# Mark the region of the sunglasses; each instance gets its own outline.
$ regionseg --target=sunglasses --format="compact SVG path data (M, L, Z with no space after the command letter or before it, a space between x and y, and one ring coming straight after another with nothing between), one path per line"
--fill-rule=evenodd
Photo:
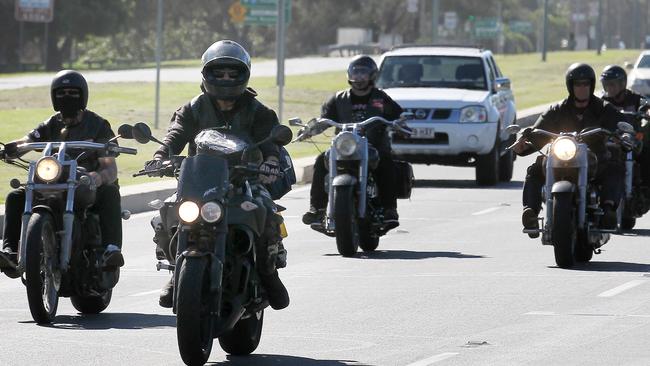
M213 76L218 79L222 79L226 77L226 75L231 79L235 79L239 77L240 76L240 72L236 70L222 70L216 69L211 72L212 76Z
M60 89L55 91L55 97L58 98L62 98L66 96L69 96L75 98L79 98L81 94L79 90L75 89Z
M576 87L586 87L591 86L591 82L588 80L577 80L573 82L573 85Z

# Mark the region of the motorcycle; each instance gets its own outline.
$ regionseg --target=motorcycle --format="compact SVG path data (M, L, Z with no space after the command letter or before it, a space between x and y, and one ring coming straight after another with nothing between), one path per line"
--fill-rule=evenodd
M541 194L546 203L546 217L540 219L541 229L524 229L523 233L541 233L542 245L553 245L556 264L561 268L570 268L577 262L589 262L594 254L600 254L600 248L609 241L611 232L615 234L616 230L599 229L600 221L604 213L599 204L600 193L594 181L597 170L597 159L588 147L588 142L609 139L625 147L629 142L629 131L634 128L628 122L618 122L618 130L614 133L602 128L587 129L580 132L569 132L557 134L540 129L525 129L522 138L528 141L540 152L543 147L533 143L537 137L545 141L549 138L552 140L548 154L541 153L546 156L544 166L546 180ZM513 134L519 132L520 127L512 124L506 130Z
M405 113L397 120L389 121L381 117L371 117L358 123L339 123L326 118L312 119L306 125L298 118L290 119L290 125L302 127L295 142L304 141L324 132L328 127L335 127L340 130L331 143L331 147L326 154L326 165L329 171L325 186L329 198L324 223L311 224L311 228L326 235L335 237L339 254L345 257L350 257L355 255L359 247L366 252L374 251L378 246L379 240L390 228L385 225L383 219L383 211L379 199L379 190L371 172L379 165L379 152L368 143L365 133L373 124L380 123L387 125L392 131L409 135L411 131L403 124L411 114ZM398 198L409 199L414 179L411 165L405 162L395 162L398 191Z
M89 209L95 201L96 188L84 168L78 165L77 158L86 153L101 152L113 157L122 154L137 154L137 149L118 146L115 142L119 137L130 134L130 128L121 126L116 137L104 144L84 141L46 142L23 143L18 145L16 153L20 156L29 152L42 152L42 157L34 162L7 155L4 147L0 152L0 158L7 163L28 170L27 183L22 183L17 179L11 179L10 186L15 189L23 187L25 191L25 205L18 249L17 268L11 270L14 277L22 276L26 289L29 308L34 321L40 324L52 322L55 318L60 297L70 297L73 306L82 314L97 314L106 309L111 301L112 290L119 280L120 268L103 268L102 263L103 250L99 217ZM75 159L70 156L71 151L82 152ZM128 219L130 212L122 211L122 219Z
M623 209L621 210L620 229L625 230L631 230L636 225L636 219L642 217L650 208L650 187L643 186L641 176L641 165L638 158L643 148L643 133L637 133L634 147L625 152L625 194L623 202ZM638 121L641 127L647 114L639 112L629 112L621 111L621 113ZM625 132L635 134L634 129Z
M177 317L177 340L182 360L189 365L203 365L210 355L214 339L218 338L221 348L228 353L235 355L251 354L257 347L261 338L264 314L268 301L256 270L257 263L255 245L262 235L267 217L267 210L261 199L254 197L251 189L261 171L258 167L261 159L256 147L269 140L281 146L291 142L292 132L287 126L276 126L269 137L258 143L250 144L224 129L204 129L196 137L197 154L191 157L171 156L159 168L142 170L133 176L165 176L178 178L177 195L162 204L161 228L169 235L169 243L157 243L171 256L169 264L159 262L157 268L174 271L174 288L173 311ZM151 130L144 124L136 124L133 128L135 140L142 143L153 141L163 144L151 135Z

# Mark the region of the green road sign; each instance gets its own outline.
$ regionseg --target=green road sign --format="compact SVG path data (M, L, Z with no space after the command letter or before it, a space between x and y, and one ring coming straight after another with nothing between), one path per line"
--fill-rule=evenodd
M527 21L512 21L508 24L510 31L517 33L528 34L534 33L533 32L533 26L531 22Z
M478 18L474 23L474 31L476 39L491 39L496 38L500 34L501 30L501 25L497 18Z
M246 9L244 21L244 24L255 25L273 25L277 23L277 0L240 0L240 5ZM285 18L287 25L290 21L291 17L291 0L285 0Z

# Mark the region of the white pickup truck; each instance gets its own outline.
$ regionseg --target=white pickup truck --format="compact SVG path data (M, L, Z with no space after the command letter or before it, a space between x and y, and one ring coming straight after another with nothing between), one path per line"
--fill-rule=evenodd
M477 184L485 186L512 180L514 154L505 148L515 139L504 130L516 121L516 112L513 94L510 88L510 80L502 75L490 51L472 47L430 46L413 46L394 49L382 55L377 85L406 110L414 113L414 119L407 122L414 132L410 137L394 135L392 142L393 153L398 159L416 163L462 166L475 166Z

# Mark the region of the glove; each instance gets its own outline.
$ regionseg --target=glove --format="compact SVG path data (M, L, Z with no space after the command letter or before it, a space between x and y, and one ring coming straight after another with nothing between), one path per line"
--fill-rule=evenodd
M280 173L278 161L274 158L270 158L261 164L259 169L262 173L259 175L260 181L264 184L271 184L277 180L277 176Z
M17 149L18 143L16 142L10 142L4 145L4 158L9 159L17 158L18 157L18 153Z
M153 171L157 170L161 168L163 164L163 160L159 159L154 159L145 162L144 169L146 171Z

